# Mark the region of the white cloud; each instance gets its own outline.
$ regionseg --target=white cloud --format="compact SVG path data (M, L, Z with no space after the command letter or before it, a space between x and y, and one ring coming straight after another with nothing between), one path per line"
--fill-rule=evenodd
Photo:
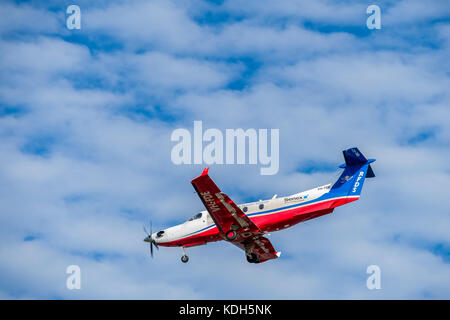
M42 33L53 33L61 30L61 20L54 12L50 12L45 9L39 9L26 4L19 5L5 2L1 4L0 15L0 34L7 35L10 33L18 33L22 32L27 33L33 33L37 34Z

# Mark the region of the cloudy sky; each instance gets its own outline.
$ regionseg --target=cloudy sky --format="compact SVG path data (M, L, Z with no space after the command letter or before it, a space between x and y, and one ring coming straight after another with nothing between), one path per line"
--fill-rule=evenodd
M0 298L77 299L133 298L140 299L321 299L423 299L450 298L450 144L450 6L447 0L421 1L265 1L136 0L124 1L6 1L0 7ZM334 181L344 148L356 146L368 157L378 159L373 166L377 178L367 180L360 201L338 208L334 213L274 234L269 237L282 258L257 265L247 263L242 251L224 241L189 249L190 263L181 264L181 248L161 248L151 260L142 226L152 220L156 230L180 223L204 208L189 182L201 172L203 165L174 165L171 160L171 134L177 127L192 130L194 120L203 120L203 128L271 128L280 130L280 169L276 175L260 175L259 165L212 165L209 175L236 203L290 194ZM66 8L73 3L81 7L81 30L66 29ZM70 265L81 266L81 290L66 289L66 268ZM381 6L381 30L368 30L366 8L372 3ZM367 266L378 265L381 269L381 290L367 290Z

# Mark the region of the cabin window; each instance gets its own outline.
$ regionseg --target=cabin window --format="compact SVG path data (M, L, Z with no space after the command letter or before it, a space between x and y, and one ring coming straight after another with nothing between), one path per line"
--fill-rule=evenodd
M248 211L248 207L243 207L243 212L247 212Z
M159 238L163 236L165 232L166 231L160 231L156 234L156 238Z
M264 208L264 204L260 204L259 207L260 211L261 210Z
M189 219L189 221L196 220L196 219L200 219L202 217L202 213L199 213L197 214L193 217Z

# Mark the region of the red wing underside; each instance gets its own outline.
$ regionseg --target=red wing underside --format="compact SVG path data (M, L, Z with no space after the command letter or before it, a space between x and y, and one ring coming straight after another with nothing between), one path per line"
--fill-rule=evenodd
M191 181L192 184L223 237L225 239L225 234L231 230L236 231L237 235L236 239L229 241L246 251L247 256L253 253L258 257L260 262L271 259L278 258L277 253L268 239L263 237L263 233L226 194L221 192L217 186L208 175L208 169L205 169L201 175Z
M247 255L251 253L255 254L259 262L263 262L272 259L276 259L279 255L273 247L269 239L263 236L259 235L253 239L249 239L244 242L234 242L232 243L244 250Z

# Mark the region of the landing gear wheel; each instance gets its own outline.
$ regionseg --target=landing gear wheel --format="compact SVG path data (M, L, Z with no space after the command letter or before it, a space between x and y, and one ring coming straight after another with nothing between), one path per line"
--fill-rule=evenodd
M259 262L257 257L256 254L252 253L251 252L251 256L247 256L249 255L245 256L247 257L247 261L250 263L257 263Z
M232 230L228 231L225 235L226 239L230 241L235 240L237 236L237 235L236 231Z
M187 255L183 255L181 258L181 260L183 263L187 263L189 261L189 257Z

